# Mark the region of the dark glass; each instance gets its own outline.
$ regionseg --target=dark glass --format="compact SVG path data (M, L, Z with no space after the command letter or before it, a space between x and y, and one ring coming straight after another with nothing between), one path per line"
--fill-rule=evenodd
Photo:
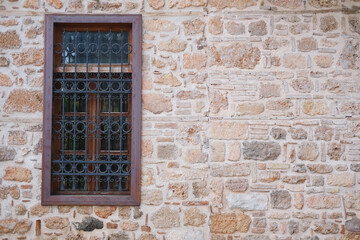
M101 121L102 123L100 127L101 127L101 150L105 150L124 151L128 150L128 135L129 129L128 118L126 117L122 117L122 121L120 121L120 117L111 117L109 122L109 118L107 117L101 117ZM110 145L110 150L109 147L109 143ZM120 146L121 144L121 148L120 150ZM110 123L110 128L109 126Z
M75 94L65 94L64 103L64 112L74 112L74 99L76 99L75 105L76 109L76 112L85 112L86 110L86 101L85 94L76 94L76 97Z
M128 94L110 94L110 112L128 112ZM109 112L109 95L107 94L102 94L101 97L101 112Z
M128 56L131 49L129 45L128 37L128 32L66 32L66 30L63 34L63 46L64 46L62 59L65 64L82 63L110 63L114 64L119 63L128 63Z

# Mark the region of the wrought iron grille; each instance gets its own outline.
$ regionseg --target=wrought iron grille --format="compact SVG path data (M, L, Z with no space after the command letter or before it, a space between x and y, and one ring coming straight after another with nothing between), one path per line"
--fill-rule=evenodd
M69 194L75 194L101 193L120 194L130 190L130 174L131 158L130 154L131 130L131 103L132 75L130 66L132 47L129 41L129 33L125 31L110 32L99 31L64 31L61 35L61 40L54 45L54 51L55 69L53 77L52 156L51 165L52 187L54 193Z

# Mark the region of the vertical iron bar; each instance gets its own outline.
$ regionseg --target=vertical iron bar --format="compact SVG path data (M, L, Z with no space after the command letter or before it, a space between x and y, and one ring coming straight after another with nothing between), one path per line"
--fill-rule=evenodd
M99 107L100 101L99 103L100 87L100 29L98 29L98 42L97 46L98 54L98 65L97 80L98 80L96 88L97 94L96 93L97 99L97 110L96 114L97 120L97 129L96 134L97 132L96 145L96 158L98 170L99 170L99 160L100 162L99 153L99 145L102 145L98 142L102 140L100 139L99 138L99 129L101 128L99 119L100 113ZM99 185L98 187L99 181L99 177L100 176L96 175L96 191L100 190L99 189Z
M84 164L85 166L85 171L83 171L87 174L89 169L88 150L88 145L87 147L88 141L89 120L88 113L88 94L89 93L85 93L85 119L86 129L84 130L85 134L85 154L84 159L86 163ZM89 45L89 33L87 28L86 35L86 39L84 45L84 50L86 53L86 70L85 77L86 81L83 83L85 84L84 88L86 92L87 92L87 85L89 85L88 76L88 61L89 49L88 51ZM84 190L88 190L87 184L87 180L88 176L86 175L85 174L84 181ZM91 115L90 118L91 120Z

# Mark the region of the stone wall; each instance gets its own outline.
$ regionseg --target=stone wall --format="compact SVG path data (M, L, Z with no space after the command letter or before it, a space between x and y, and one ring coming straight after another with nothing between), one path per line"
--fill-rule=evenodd
M0 0L0 129L0 239L63 239L210 240L341 239L360 239L353 231L359 231L360 203L360 51L359 43L360 31L359 0L132 0L124 1L85 0ZM46 207L40 205L42 134L44 22L44 13L95 14L128 13L143 14L143 68L142 197L141 207L73 206L60 206ZM91 231L78 231L77 228Z

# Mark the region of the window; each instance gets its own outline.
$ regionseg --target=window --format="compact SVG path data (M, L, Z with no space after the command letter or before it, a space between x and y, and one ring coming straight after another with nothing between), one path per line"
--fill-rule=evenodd
M46 15L45 22L46 31L45 36L45 71L43 137L44 141L43 160L42 205L140 205L140 142L141 120L141 15Z

